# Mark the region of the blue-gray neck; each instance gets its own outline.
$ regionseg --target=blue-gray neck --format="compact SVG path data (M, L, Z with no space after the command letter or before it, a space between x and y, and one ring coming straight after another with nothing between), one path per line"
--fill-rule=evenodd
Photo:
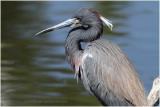
M101 35L103 31L103 26L102 21L99 21L99 23L95 23L90 26L89 27L88 29L81 27L75 28L70 31L65 41L65 50L67 59L70 63L70 59L71 60L73 56L71 56L75 53L82 53L83 50L82 50L80 42L90 42L95 40L99 38Z

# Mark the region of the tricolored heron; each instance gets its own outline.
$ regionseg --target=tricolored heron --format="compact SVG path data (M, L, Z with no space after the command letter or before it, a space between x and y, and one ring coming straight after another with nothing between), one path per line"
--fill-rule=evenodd
M133 105L134 106L142 106L147 105L147 99L143 85L134 67L128 58L121 50L118 46L114 44L107 40L99 39L103 31L103 25L102 20L106 23L111 30L112 26L111 22L98 13L92 8L82 8L75 13L72 18L64 22L44 30L36 34L37 35L43 34L47 32L66 27L74 27L69 33L65 41L65 50L67 59L70 64L72 69L75 73L76 78L82 80L86 90L95 95L98 99L103 105L116 106L125 106L125 105L129 106ZM80 42L88 42L84 50L83 50L81 46Z

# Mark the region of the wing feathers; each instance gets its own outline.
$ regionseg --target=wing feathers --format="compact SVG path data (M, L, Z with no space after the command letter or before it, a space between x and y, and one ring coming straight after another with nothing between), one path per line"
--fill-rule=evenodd
M93 56L91 57L86 57L82 62L82 66L84 78L83 82L85 87L91 92L96 95L103 105L140 105L138 106L146 105L147 103L145 92L143 86L139 77L135 69L129 60L125 55L120 49L119 47L112 43L106 40L97 40L87 45L85 49L84 54L89 54Z

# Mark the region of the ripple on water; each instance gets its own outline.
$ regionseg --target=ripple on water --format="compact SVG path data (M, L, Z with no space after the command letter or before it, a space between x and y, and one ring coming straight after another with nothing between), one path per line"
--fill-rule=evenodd
M58 79L73 79L74 77L74 75L73 74L69 74L60 72L54 72L56 71L52 72L35 72L32 74L36 75L40 75L52 77Z
M41 84L41 86L50 87L70 87L72 85L60 83L52 83L50 84Z

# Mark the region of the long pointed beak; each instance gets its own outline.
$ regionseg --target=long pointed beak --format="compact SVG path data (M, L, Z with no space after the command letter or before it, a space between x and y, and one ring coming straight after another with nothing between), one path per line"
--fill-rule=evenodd
M59 24L54 26L41 31L35 34L36 36L42 34L52 31L55 31L53 30L58 29L66 27L72 27L77 23L78 23L76 19L77 18L71 18L73 19L69 19Z

